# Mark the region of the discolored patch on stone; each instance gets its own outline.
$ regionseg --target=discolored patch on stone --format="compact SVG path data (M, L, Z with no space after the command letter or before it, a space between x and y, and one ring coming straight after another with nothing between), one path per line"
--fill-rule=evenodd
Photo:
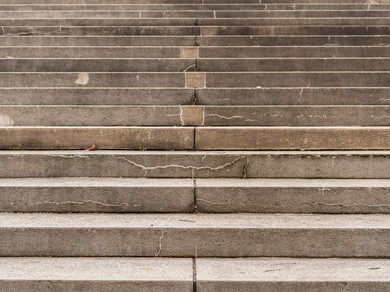
M186 72L186 87L189 88L205 88L206 86L206 73L204 72Z
M78 76L78 78L74 83L78 85L87 85L89 81L89 74L87 73L79 73Z
M196 46L192 47L181 47L180 50L180 58L198 58L199 56L199 47L195 47Z
M186 126L193 125L195 126L204 124L204 107L202 106L183 106L185 107L181 107L181 114L180 118L181 122L181 125Z

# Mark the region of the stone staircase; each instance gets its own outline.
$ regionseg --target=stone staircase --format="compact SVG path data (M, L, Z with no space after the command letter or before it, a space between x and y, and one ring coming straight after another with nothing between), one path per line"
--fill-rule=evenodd
M390 0L49 0L0 0L0 291L199 291L358 291L390 291L390 112Z

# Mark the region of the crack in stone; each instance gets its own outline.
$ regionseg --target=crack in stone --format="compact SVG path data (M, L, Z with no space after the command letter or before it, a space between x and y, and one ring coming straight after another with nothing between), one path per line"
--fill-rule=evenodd
M247 157L245 156L239 156L232 161L216 167L206 166L186 166L173 164L169 165L164 165L154 166L148 167L130 160L124 157L117 158L125 161L132 165L137 167L143 170L144 172L144 177L146 177L148 173L148 171L153 170L163 169L176 168L187 170L188 169L192 170L192 174L194 178L194 171L198 170L206 170L217 171L233 165L238 161L242 160L243 159L247 159Z
M161 235L159 239L159 248L155 255L157 257L161 254L162 248L162 240L164 236L164 232L165 231L161 230Z
M225 205L229 203L218 203L209 201L204 199L199 199L198 197L197 201L201 201L211 205Z
M114 207L129 206L129 204L128 203L112 204L104 203L96 201L90 200L85 200L87 201L78 202L74 201L58 202L49 202L47 201L43 202L39 202L35 203L38 205L47 204L60 205L64 205L71 204L76 205L93 204L102 206L107 207Z

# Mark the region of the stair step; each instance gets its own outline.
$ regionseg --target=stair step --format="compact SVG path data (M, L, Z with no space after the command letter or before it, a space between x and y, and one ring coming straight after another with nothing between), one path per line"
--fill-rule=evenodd
M146 179L140 178L136 179L128 178L83 178L46 178L0 179L1 201L0 212L77 212L138 213L150 212L157 213L173 213L177 212L188 213L193 211L194 203L194 187L192 179Z
M385 105L377 106L360 105L352 106L325 106L321 105L309 106L222 106L127 106L123 105L117 106L111 106L84 105L74 106L62 105L58 106L44 105L25 105L15 106L0 106L0 126L102 126L239 126L386 126L390 124L390 107ZM329 131L324 128L324 132Z
M373 58L261 58L201 58L197 59L193 58L83 58L79 59L73 58L13 58L13 56L9 56L0 60L0 72L59 72L143 72L185 72L197 70L204 72L256 72L313 71L317 72L324 71L339 71L343 72L348 71L386 71L390 66L390 58L381 57Z
M344 214L390 214L390 208L389 196L390 190L390 181L381 179L332 179L202 179L176 179L112 178L83 178L24 178L0 179L1 197L0 212L54 212L58 213L67 212L77 213L84 212L117 213L190 213L194 210L204 213L293 213Z
M0 10L0 18L16 19L25 18L33 19L48 18L52 19L65 18L84 18L88 19L93 18L108 18L112 19L129 18L136 18L140 19L149 18L197 18L198 20L206 18L220 19L223 18L256 18L273 21L271 18L287 18L292 22L297 21L301 18L355 18L356 22L360 20L359 18L388 18L388 10L294 10L217 10L175 10L174 8L170 10L165 10L161 9L157 10L88 10L40 10L22 11Z
M389 198L390 186L390 180L354 179L264 179L196 179L196 200L197 210L202 213L358 213L365 213L382 214L390 212L390 202Z
M3 46L193 46L197 44L202 47L209 46L306 46L390 46L390 36L383 35L379 36L362 35L356 36L352 35L316 36L307 35L303 36L295 35L273 36L181 36L155 36L151 35L145 36L128 36L124 35L118 36L51 36L0 36L0 47Z
M194 89L176 88L117 88L113 87L99 88L26 88L20 87L18 88L0 88L0 95L1 97L0 104L37 105L52 105L56 104L61 105L115 105L160 105L190 105L194 103ZM110 96L109 100L106 96Z
M95 177L170 178L306 178L357 179L390 179L390 151L384 151L228 151L213 152L199 151L0 151L0 178L36 178L59 177Z
M260 256L307 257L389 257L390 249L387 243L390 231L390 215L331 215L251 214L78 214L32 213L0 213L0 231L2 242L1 256L91 256L198 257L256 257Z
M68 26L103 26L107 27L116 26L190 26L194 25L209 26L217 26L221 25L226 26L289 26L336 26L340 25L357 26L390 25L390 17L361 18L363 17L353 18L337 18L333 17L329 18L215 18L212 16L209 18L200 18L198 19L196 15L192 15L177 17L174 15L169 18L139 18L138 16L126 18L113 18L109 17L103 18L98 18L94 17L89 19L74 16L70 18L66 18L60 15L55 18L46 16L38 19L33 19L28 17L22 18L14 18L10 15L5 18L0 19L0 25L9 27L16 26Z
M95 127L89 126L87 127L0 127L0 136L4 138L0 143L0 149L38 149L42 150L53 149L87 149L91 148L95 149L137 149L174 150L193 149L194 145L194 129L190 127Z
M178 291L189 292L193 291L193 276L192 259L146 258L12 258L2 257L0 261L0 283L4 291L24 291L28 292L37 291L95 291L99 292L108 291Z
M200 35L204 36L229 35L320 35L390 35L390 29L388 25L352 25L350 26L2 26L1 35L12 36L28 36L32 35L39 36L49 35L54 36L79 36L83 35L96 36L129 36L127 35L161 36L165 35L170 36L187 36Z
M311 59L320 57L331 58L369 58L390 57L390 47L386 46L294 46L250 47L225 47L217 46L213 47L177 46L157 46L153 47L147 46L93 46L75 46L71 47L61 46L0 46L0 58L58 58L56 59L67 58L75 59L82 58L168 58L186 58L194 56L201 58L303 58L307 58L309 55Z
M208 150L313 150L386 150L390 149L390 127L200 127L195 129L195 149ZM13 149L7 147L4 149Z
M304 292L313 291L323 292L332 291L373 291L377 292L389 289L388 274L390 262L385 259L341 259L337 258L323 259L281 258L250 258L246 259L197 259L196 263L197 277L197 287L198 291L257 291L300 291Z
M304 88L205 88L196 90L197 104L202 105L301 105L384 105L390 103L390 99L386 98L390 95L389 88L335 88L319 88L308 87ZM4 98L4 102L10 104L19 100L11 101L9 96L20 96L20 102L26 102L23 104L29 104L32 98L28 97L24 99L21 95L25 96L27 90L17 89L0 89L0 93Z
M315 71L307 72L288 72L284 71L280 72L179 72L92 72L81 72L83 73L69 72L0 72L0 87L29 87L33 88L52 87L127 87L170 88L174 87L201 88L243 88L294 87L300 90L311 87L388 87L390 83L390 73L387 71L367 71L343 72L337 71L319 72Z
M110 4L106 3L102 4L47 4L0 4L0 11L27 11L56 10L145 10L149 11L154 10L294 10L320 10L324 11L329 10L384 10L390 10L390 3L305 3L257 3L253 4L249 3L227 4L222 2L222 4L160 4L125 4L121 3L117 4Z

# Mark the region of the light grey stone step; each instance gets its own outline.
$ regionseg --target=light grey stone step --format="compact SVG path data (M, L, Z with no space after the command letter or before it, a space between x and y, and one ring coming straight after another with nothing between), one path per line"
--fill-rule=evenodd
M365 10L390 10L390 3L305 3L271 3L263 4L258 3L252 4L248 3L228 4L151 4L111 4L107 3L101 4L18 4L0 4L0 11L13 11L58 10L150 10L232 10Z
M143 58L139 59L133 58L88 58L76 59L72 58L54 59L41 58L25 59L15 59L9 58L0 59L0 72L48 72L52 71L57 72L139 72L179 72L194 71L196 67L196 59L184 58ZM387 63L384 59L380 64ZM372 60L371 64L376 62Z
M200 35L204 36L231 35L327 35L390 35L390 28L385 25L352 25L350 26L106 26L17 26L2 26L2 30L0 30L0 35L9 36L29 36L33 35L38 36L50 35L65 36L78 36L82 35L95 36L113 36L117 35L124 36L134 35L155 36L171 36L178 35L189 36Z
M231 36L225 35L218 36L196 36L196 43L200 46L336 46L371 46L375 45L382 46L386 46L390 45L390 37L385 35L320 35L285 35L281 36L269 35L252 35L248 36L242 35ZM16 43L21 41L19 37L12 40ZM43 39L41 40L47 42Z
M139 36L143 35L146 36L176 36L174 35L192 36L201 34L201 27L197 26L107 26L86 26L88 27L80 26L2 26L2 30L0 30L0 35L17 36L29 36L33 35L40 36L48 35L53 36L79 35L94 36L132 36L130 35ZM378 29L373 28L373 31L378 32ZM212 34L216 34L216 32L212 32ZM205 34L209 34L206 31Z
M0 60L0 72L101 72L189 72L197 70L204 72L257 72L310 71L359 71L386 71L390 66L390 57L338 58L339 57L322 58L211 58L103 58L15 58L9 56Z
M390 124L390 107L384 106L364 106L360 105L354 106L294 106L290 105L282 106L255 106L207 106L203 107L203 116L202 125L211 126L245 126L249 125L256 126L385 126ZM0 106L0 113L2 112Z
M264 46L238 47L233 46L227 47L216 46L214 47L199 47L199 58L264 58L287 57L309 57L311 58L322 57L386 57L390 56L390 46L309 46L272 46L268 47ZM32 48L30 49L24 47L22 48L15 48L14 51L16 56L23 56L28 53L36 51L36 57L39 53L43 54L50 50L54 52L54 49L45 48L39 49ZM0 51L2 55L10 48L0 48ZM116 49L113 47L113 54L115 54L115 50L120 51L125 49ZM100 50L97 48L90 48L92 52ZM84 48L79 49L74 49L76 54ZM58 48L56 52L61 52L62 48ZM63 50L70 50L64 47ZM137 48L133 50L137 53ZM163 47L159 50L163 51Z
M390 150L389 138L390 132L390 127L229 127L200 127L196 128L188 127L59 127L13 127L0 127L0 135L5 138L0 142L0 149L7 150L15 149L22 150L50 150L87 149L93 147L97 149L130 150L142 149L161 150L189 150L193 149L202 150L367 150Z
M328 36L312 36L308 35L302 36L289 35L281 36L186 36L128 36L124 35L118 36L89 36L0 36L0 47L3 46L159 46L193 46L198 45L202 47L209 46L385 46L390 46L390 36L380 35L382 36L370 36L362 35L356 36L352 35Z
M72 214L35 213L0 213L0 233L2 240L1 256L104 256L175 257L323 257L389 257L390 248L387 243L390 231L390 215L314 215L270 214Z
M141 105L190 105L194 103L194 89L188 88L117 88L113 87L99 88L25 88L21 87L19 88L0 88L0 104L16 105L24 105L28 104L33 105L99 105Z
M202 213L358 213L370 213L379 214L390 213L390 202L389 198L390 188L390 180L335 179L331 180L327 179L206 179L196 179L196 200L197 210Z
M252 72L261 71L265 72L282 71L386 71L390 66L390 58L381 57L375 58L297 58L237 58L231 59L217 58L213 59L209 58L199 58L197 61L197 70L204 72ZM10 68L12 69L18 70L18 60L15 60L15 66ZM7 60L3 62L12 64L14 60ZM28 64L29 60L23 60L24 63ZM27 71L27 68L22 67L22 70ZM7 70L7 63L3 67ZM35 68L34 63L29 66ZM167 70L171 69L167 63ZM38 63L36 66L39 71Z
M95 46L96 47L80 46L67 47L61 46L33 46L35 47L27 46L20 47L16 46L9 46L7 47L0 47L0 57L29 58L180 58L186 50L191 50L193 46L186 47L172 46L158 46L154 47L146 46ZM371 50L373 54L381 52L383 56L386 52L386 48L381 50L379 46L378 50L361 49L359 52L367 51L368 55ZM353 46L351 52L353 55ZM358 51L359 49L354 50Z
M141 72L137 73L121 72L106 72L102 73L94 72L67 73L49 72L30 72L26 73L18 72L4 72L0 73L0 87L5 87L9 88L18 87L27 87L36 88L49 87L53 88L64 87L85 87L106 87L169 88L175 87L188 88L259 88L292 87L302 89L313 87L388 87L390 83L390 74L388 71L336 72L332 71L322 72L287 72L282 72L185 72L180 73L168 72Z
M151 149L158 150L162 149L166 150L193 149L194 145L194 129L190 127L90 127L0 127L0 136L4 138L0 142L0 149L39 149L43 150L50 149L116 149Z
M309 87L311 88L217 88L205 88L196 90L197 104L202 105L297 105L385 105L390 104L390 100L388 97L390 94L390 88L318 88ZM0 89L0 94L6 97L6 102L10 103L13 92L20 92L12 89L4 90Z
M9 106L0 106L0 126L108 126L245 126L386 126L390 124L390 106L376 106L359 105L355 106L324 106L320 105L304 106L210 106L127 106L123 105L113 106L82 105L76 106L67 106L31 105Z
M184 46L158 46L154 47L148 46L75 46L71 47L61 46L0 46L0 58L107 58L188 58L190 54L202 58L268 58L295 57L300 58L333 57L341 58L350 57L390 57L390 46L289 46L276 46L264 47L254 46L248 47L222 46L206 47Z
M140 177L153 178L308 178L326 178L339 179L343 178L372 179L390 179L390 151L244 151L149 151L0 151L0 177L7 178L84 177L127 177L136 178Z
M311 18L240 18L215 18L211 16L210 18L196 18L196 15L184 15L177 17L174 15L169 18L130 17L126 18L120 17L116 18L110 17L98 18L95 16L88 18L76 17L77 15L67 18L61 15L54 19L51 17L44 17L37 19L27 18L11 18L13 15L0 19L0 26L5 26L10 27L15 26L19 27L24 26L87 26L105 26L109 27L114 26L190 26L194 25L207 26L298 26L336 26L340 25L351 26L367 26L380 25L382 26L390 24L390 18L386 17L364 18L360 17L338 18L333 17Z
M198 127L196 130L195 149L204 150L390 150L390 127Z
M54 19L59 18L140 18L195 18L199 19L206 18L280 18L286 17L291 19L304 17L309 18L325 17L328 18L341 18L345 17L349 18L353 17L357 18L376 17L388 17L388 12L385 10L300 10L213 10L88 10L85 9L81 10L42 10L20 11L0 11L1 18L10 18L12 19L27 18L33 19L46 18Z
M202 292L215 291L245 291L250 292L261 291L270 292L279 291L294 292L298 291L303 292L316 291L320 292L337 291L354 291L359 292L368 291L377 292L388 290L390 286L387 275L390 268L390 261L386 259L342 259L338 258L324 259L278 258L222 259L215 258L211 259L196 259L197 277L197 290Z
M94 291L98 292L109 291L177 291L189 292L193 291L193 276L192 259L146 258L22 258L6 258L0 258L0 284L3 291L24 291L28 292L39 291L47 292L52 291Z
M123 213L127 212L142 213L146 212L157 213L173 213L177 212L186 213L192 212L194 207L194 185L192 179L146 179L140 178L136 179L128 178L68 178L6 179L2 178L0 182L0 193L0 212L92 212Z
M390 30L388 26L368 26L363 25L339 26L290 26L288 25L284 26L279 26L200 26L200 34L203 36L226 35L304 35L390 35ZM5 27L6 31L6 34L14 34L18 31L18 27ZM77 33L77 29L70 30L65 30L65 31ZM39 28L35 30L39 33Z

